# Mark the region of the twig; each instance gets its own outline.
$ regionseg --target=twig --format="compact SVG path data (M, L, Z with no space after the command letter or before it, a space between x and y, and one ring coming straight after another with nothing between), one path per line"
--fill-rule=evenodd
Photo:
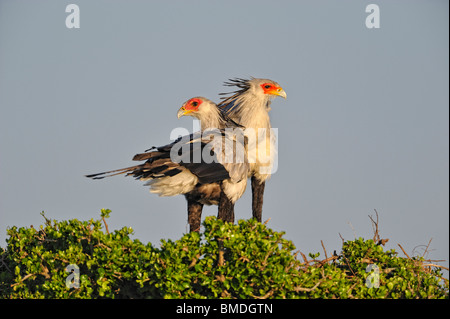
M423 255L424 257L425 253L427 253L429 247L433 238L430 238L429 242L427 246Z
M20 281L21 282L16 283L11 285L11 287L13 287L21 283L30 277L34 275L36 275L32 273L30 274L29 274L23 277Z
M47 218L46 217L44 212L43 210L40 214L42 215L45 220L45 224L49 226L51 225L51 220Z
M200 254L197 254L193 259L189 266L188 265L188 269L190 269L195 266L197 262L200 257Z
M408 258L409 259L411 260L411 257L408 255L400 244L397 245L401 248L401 249L403 252Z
M271 296L273 295L273 291L271 290L263 296L258 296L252 295L253 298L258 299L266 299Z
M352 269L348 260L344 254L342 254L342 256L344 259L347 265L353 276L354 276L356 275L354 271Z
M321 239L321 244L324 251L325 257L327 260L328 258L327 253L324 245L322 240Z
M425 249L423 254L422 255L423 258L427 253L428 255L428 250L430 246L432 239L431 237L429 241L429 242Z
M340 258L338 257L340 256L334 255L330 257L323 260L319 262L319 267L321 267L325 264L329 262Z
M436 264L430 263L426 264L422 264L423 267L436 267L444 269L448 271L449 271L449 268Z
M102 219L105 225L106 231L108 235L109 233L109 231L108 226L106 222L105 217L102 216Z
M322 281L321 280L317 282L316 285L310 288L296 287L293 289L297 292L310 292L318 287Z
M377 243L378 242L380 241L379 231L378 227L379 219L378 213L376 209L374 209L374 210L376 214L376 222L369 214L369 217L372 223L372 226L374 233L373 241Z
M342 241L343 244L345 241L345 239L343 237L340 233L338 233Z
M304 258L304 262L308 267L309 265L309 261L308 261L306 256L300 251L299 252L302 256L303 260Z

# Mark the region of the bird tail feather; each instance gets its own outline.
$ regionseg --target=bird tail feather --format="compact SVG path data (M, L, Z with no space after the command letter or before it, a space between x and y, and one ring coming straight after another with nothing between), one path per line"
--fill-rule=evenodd
M134 170L140 167L140 165L136 165L138 166L134 166L120 169L103 172L94 174L85 175L85 177L91 178L95 180L118 175L132 172Z

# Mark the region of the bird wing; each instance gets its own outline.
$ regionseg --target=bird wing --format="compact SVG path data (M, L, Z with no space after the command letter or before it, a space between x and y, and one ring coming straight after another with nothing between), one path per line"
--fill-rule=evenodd
M247 139L244 135L244 131L239 128L225 128L225 129L209 131L204 132L204 138L209 140L207 145L214 154L214 160L221 164L228 173L232 182L238 182L243 179L247 178L249 168L247 156Z
M137 154L132 159L136 161L141 161L145 160L145 163L120 169L87 175L85 176L94 179L101 179L112 176L123 174L144 180L157 179L176 175L187 169L198 178L198 182L202 184L217 182L229 178L229 174L225 167L217 160L214 151L212 161L205 162L203 155L207 153L211 148L208 139L203 138L201 133L197 132L180 138L169 144L158 147L153 147L145 152Z

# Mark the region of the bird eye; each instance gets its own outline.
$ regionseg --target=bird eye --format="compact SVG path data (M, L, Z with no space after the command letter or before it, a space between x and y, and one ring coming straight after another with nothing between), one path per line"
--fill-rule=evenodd
M264 88L266 89L268 89L272 86L270 85L265 85Z
M197 101L193 101L195 102L192 102L192 104L194 107L198 106L198 102Z

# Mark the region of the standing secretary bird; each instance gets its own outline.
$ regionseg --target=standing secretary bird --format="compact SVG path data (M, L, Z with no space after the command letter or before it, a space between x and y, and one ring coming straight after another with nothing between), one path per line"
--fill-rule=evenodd
M178 118L185 115L196 117L201 121L201 131L179 138L172 143L158 147L153 147L145 152L134 156L133 161L146 161L141 164L121 169L88 175L86 177L97 179L122 174L146 181L145 185L150 186L150 192L165 196L185 195L188 205L188 222L190 226L190 231L199 231L203 205L218 205L218 218L228 222L234 222L234 203L244 194L249 167L247 162L243 134L229 134L225 129L241 127L220 111L215 103L203 97L195 97L185 102L178 112Z
M245 134L248 139L248 158L250 167L249 176L251 177L252 197L252 214L260 223L262 219L262 210L265 182L270 176L274 163L276 148L276 137L272 134L269 114L271 101L275 96L280 96L286 99L286 94L279 84L271 80L267 79L252 78L250 79L232 79L225 83L226 86L235 86L239 89L230 93L221 93L221 95L231 95L227 97L224 97L219 106L225 114L238 123L246 128L246 132L253 132L254 134Z

